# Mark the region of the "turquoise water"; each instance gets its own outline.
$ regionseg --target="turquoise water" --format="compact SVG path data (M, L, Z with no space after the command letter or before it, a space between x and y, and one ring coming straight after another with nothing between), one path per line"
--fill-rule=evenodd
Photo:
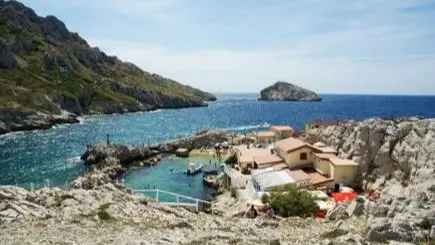
M29 188L32 182L37 187L42 187L49 179L50 185L63 185L77 178L85 169L80 160L80 156L85 150L87 144L105 142L105 134L110 133L112 142L126 144L138 144L160 142L190 135L201 128L207 127L237 131L251 130L264 123L275 124L287 124L301 130L304 124L315 119L331 120L346 119L363 119L376 116L385 118L417 116L426 117L435 117L435 96L381 96L359 95L322 95L323 101L318 103L288 102L271 102L257 101L257 94L220 94L217 102L212 102L208 108L193 108L177 110L166 110L147 113L137 113L121 115L110 115L86 117L82 124L64 125L45 131L37 131L18 133L0 136L0 184L15 184ZM200 185L195 185L191 188L180 188L174 182L182 186L186 179L180 175L162 175L163 182L159 184L159 188L186 193L200 197L205 193ZM164 164L149 170L142 169L137 171L132 170L126 177L134 186L142 176L152 179L147 171L154 171L152 176L157 175Z
M219 168L219 163L213 160L211 164L206 158L194 158L186 159L174 157L170 157L162 160L158 165L149 167L140 167L129 170L125 177L125 183L130 187L134 189L162 189L188 196L197 197L203 199L208 199L213 190L213 189L202 184L202 172L191 176L184 173L184 172L189 161L194 161L204 163L204 170L213 170ZM175 202L177 197L165 194L159 194L159 200L166 202ZM180 202L193 202L190 200L180 198ZM156 195L148 195L154 198Z

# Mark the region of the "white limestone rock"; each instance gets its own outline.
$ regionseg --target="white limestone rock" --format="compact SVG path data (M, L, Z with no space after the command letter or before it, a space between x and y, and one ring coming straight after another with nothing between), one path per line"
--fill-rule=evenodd
M335 205L332 209L327 212L325 219L328 220L336 220L345 219L349 217L347 210L347 207L344 205L337 204L339 205Z
M374 216L373 220L379 219L380 222L368 223L369 237L375 240L384 239L396 239L406 242L411 242L428 235L435 216L431 210L435 210L435 119L419 119L415 118L407 119L387 120L375 118L357 122L350 122L340 123L336 126L331 126L324 130L320 129L314 129L307 133L306 138L313 141L321 141L337 149L341 157L350 157L360 164L358 170L361 180L362 187L377 189L381 194L381 199L367 210Z

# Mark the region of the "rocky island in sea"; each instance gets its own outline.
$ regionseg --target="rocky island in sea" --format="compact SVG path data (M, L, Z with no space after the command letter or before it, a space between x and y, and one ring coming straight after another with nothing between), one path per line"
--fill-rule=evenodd
M278 81L274 84L264 89L260 93L260 100L269 101L321 101L321 97L314 92L298 86L287 82Z
M122 61L115 56L107 55L96 47L92 47L79 34L70 32L62 21L53 16L40 17L31 9L16 1L0 1L0 134L14 131L50 128L53 124L78 122L77 117L82 115L95 114L105 114L147 111L165 108L179 108L207 106L205 101L216 100L215 96L164 77L144 71L132 63Z

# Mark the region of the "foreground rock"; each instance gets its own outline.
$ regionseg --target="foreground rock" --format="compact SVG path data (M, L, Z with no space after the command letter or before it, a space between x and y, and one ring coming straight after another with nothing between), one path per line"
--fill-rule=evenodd
M62 244L66 245L79 244L193 244L296 244L324 244L326 238L330 244L358 244L345 242L359 241L363 243L362 232L343 230L338 236L334 223L319 223L312 219L291 218L279 221L258 218L255 220L236 217L226 217L201 213L197 214L182 208L172 208L158 205L152 201L141 196L135 195L124 189L111 184L105 184L92 190L74 189L70 190L52 189L44 189L32 192L16 187L0 186L0 228L2 232L0 239L1 244L15 245L28 244ZM358 231L364 223L363 219L349 219L343 222L350 222Z
M341 123L336 126L331 126L323 130L315 129L309 132L306 139L311 142L322 141L334 147L338 150L341 157L352 159L360 164L359 169L360 185L365 189L376 189L381 192L381 197L369 211L370 217L367 224L369 239L375 241L395 240L413 242L428 240L430 231L435 222L435 119L411 119L392 120L370 119L360 122L353 122Z
M290 83L282 82L278 82L271 86L261 91L261 100L272 101L321 101L321 99L315 92L311 91Z

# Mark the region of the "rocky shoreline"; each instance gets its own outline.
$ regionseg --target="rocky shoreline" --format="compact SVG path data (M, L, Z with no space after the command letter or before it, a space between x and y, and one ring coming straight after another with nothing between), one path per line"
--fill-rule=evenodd
M54 114L42 112L28 111L29 112L6 110L0 110L0 135L15 132L37 130L46 130L51 128L56 125L67 124L79 123L81 121L79 119L85 115L98 115L96 114L77 114L71 113L67 111L63 111L59 114ZM133 109L125 111L122 109L114 111L108 111L102 114L108 115L113 114L120 114L142 112L150 112L155 111L161 109L183 109L195 107L206 107L209 105L204 102L204 104L198 105L185 106L165 108L151 108Z
M44 113L35 113L33 112L25 113L17 111L18 112L8 112L0 110L0 135L9 133L14 132L36 130L46 130L51 128L56 125L65 124L80 123L79 116L70 113L64 112L59 115L48 114Z
M216 131L202 131L191 137L153 146L133 147L114 145L101 145L89 146L83 157L90 170L74 182L73 188L62 190L58 188L43 189L30 192L18 187L0 186L0 225L5 235L0 238L0 244L20 244L27 243L50 244L136 244L140 242L147 244L327 244L335 245L354 244L430 244L435 238L435 183L433 177L435 173L435 119L416 119L386 120L374 118L359 122L351 121L321 129L314 129L301 136L308 141L322 141L337 149L341 157L352 159L359 163L360 185L365 189L375 189L381 193L379 201L363 205L356 203L335 206L324 221L295 218L272 220L261 218L252 220L241 217L238 212L243 211L243 204L232 198L228 193L224 193L216 203L218 210L212 215L202 213L196 214L181 208L172 208L159 205L147 198L135 194L116 183L115 179L132 163L162 154L171 154L179 148L195 149L204 146L213 147L215 143L232 140L233 134Z

